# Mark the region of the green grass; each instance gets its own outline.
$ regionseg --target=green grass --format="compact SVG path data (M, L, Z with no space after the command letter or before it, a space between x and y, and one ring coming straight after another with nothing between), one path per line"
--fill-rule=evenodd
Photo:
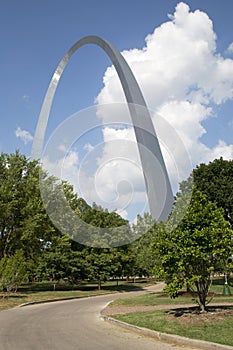
M175 299L172 299L166 296L162 296L165 294L161 293L150 293L150 294L138 296L136 297L129 297L122 299L118 299L111 303L109 307L124 306L134 306L138 305L143 306L147 306L166 305L170 305L183 304L192 302L191 298L180 297Z
M109 305L110 307L125 306L138 306L136 305L145 306L168 305L187 304L196 304L195 300L190 297L185 297L179 296L178 298L172 299L169 297L161 293L150 293L152 294L138 296L136 297L129 297L122 299L118 299L113 302ZM211 303L233 303L233 296L217 296L212 298L210 304L211 306Z
M83 282L78 285L72 286L64 283L56 284L56 291L53 290L54 286L52 282L44 282L30 283L20 286L17 293L0 293L0 310L7 309L17 306L24 303L37 301L41 301L50 299L65 298L88 296L99 294L110 293L125 292L139 289L148 284L143 281L139 281L139 283L128 283L125 281L120 281L118 286L116 285L116 281L110 281L102 284L102 288L99 292L96 282L88 283Z
M221 319L210 319L206 322L195 322L191 324L188 322L179 322L178 317L168 317L170 310L155 310L157 311L142 312L138 312L127 314L113 315L114 318L131 324L165 333L174 334L194 339L198 339L233 346L233 334L232 330L233 320L233 316L228 316ZM172 299L164 293L154 293L133 297L119 299L110 304L109 307L145 306L168 305L168 309L172 309L173 305L195 303L191 296L186 297L182 295L175 299ZM233 303L233 295L227 296L222 295L224 283L224 279L222 278L214 279L210 292L216 294L211 301L210 305L214 303ZM232 280L231 282L231 291L233 294Z
M162 292L160 293L153 293L145 295L134 297L130 297L122 299L115 300L114 302L110 304L110 307L123 306L135 306L137 305L146 306L167 305L188 304L192 303L196 304L195 300L190 296L179 296L178 298L172 299L167 295ZM212 303L216 303L233 302L233 287L230 287L232 294L231 296L226 296L222 295L224 283L224 278L215 279L210 289L210 293L214 293L217 295L211 296L206 300L211 300L210 304Z
M217 277L215 278L214 279L212 285L210 289L211 292L220 293L224 292L223 291L223 289L225 281L224 277ZM231 278L229 282L229 285L232 290L233 293L233 278Z
M168 311L161 310L163 311L143 312L130 314L120 315L113 315L114 318L131 324L165 333L174 334L190 338L208 341L228 345L233 346L233 334L232 329L233 321L233 317L228 317L220 321L216 321L202 322L198 324L192 324L190 327L190 323L179 323L175 318L171 321L168 317Z

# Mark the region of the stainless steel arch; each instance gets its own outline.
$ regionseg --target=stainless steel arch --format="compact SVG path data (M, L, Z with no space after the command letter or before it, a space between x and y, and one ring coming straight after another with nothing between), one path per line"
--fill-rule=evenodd
M151 213L153 217L159 221L166 220L171 211L173 203L173 196L167 171L152 121L143 96L136 80L129 66L121 54L112 44L97 36L86 36L75 43L66 54L60 62L50 82L42 107L38 121L32 147L31 159L41 159L44 141L48 120L55 92L61 76L71 56L82 46L89 44L95 44L104 50L111 60L118 74L128 105L135 132L137 142L146 184L148 199Z

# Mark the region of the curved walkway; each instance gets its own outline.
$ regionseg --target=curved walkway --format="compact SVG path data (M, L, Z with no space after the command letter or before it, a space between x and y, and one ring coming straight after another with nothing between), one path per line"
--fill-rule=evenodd
M8 310L0 312L0 350L104 350L123 350L121 349L134 350L191 350L192 348L188 346L187 347L170 345L121 328L107 322L103 322L100 316L100 311L111 301L117 298L125 296L125 293L116 294L65 301L34 305ZM129 292L127 295L138 295L144 292ZM150 288L147 288L147 292L150 292Z
M137 312L142 312L160 310L170 310L191 308L198 306L194 303L188 303L186 304L166 305L144 306L146 305L123 306L116 306L111 307L107 305L101 312L101 316L104 320L117 325L125 329L129 329L135 332L155 339L161 341L175 345L179 348L179 346L184 349L186 345L192 349L213 350L233 350L233 347L210 342L187 338L171 334L162 333L158 331L154 331L149 329L136 326L117 320L108 316L110 315L114 317L115 314L125 314ZM165 285L161 283L152 287L148 287L146 292L157 292L162 291ZM233 306L233 303L222 303L221 302L221 306ZM211 307L218 306L220 305L219 303L211 303Z
M102 310L101 314L104 315L124 314L128 313L141 312L149 311L164 310L174 309L187 308L195 307L198 306L194 303L188 303L184 304L180 304L156 305L152 306L148 305L148 306L143 305L127 306L115 306L117 307L112 306L110 307L108 306ZM140 295L146 292L149 293L160 292L164 289L165 285L164 281L160 283L146 287L145 286L144 291L145 292L141 291L136 294ZM233 306L233 302L229 303L224 302L220 305L223 306ZM219 306L220 304L218 303L211 303L211 307ZM125 297L125 295L122 296Z
M0 350L110 350L120 350L124 349L131 350L183 350L200 349L201 342L188 340L186 338L178 339L181 337L157 334L156 340L152 338L151 331L143 332L141 329L129 326L128 328L115 327L115 323L103 322L100 316L100 313L108 303L116 299L125 297L127 295L138 295L158 291L164 287L161 283L147 288L142 291L123 293L72 300L41 304L30 305L0 312ZM209 342L210 346L208 349L233 349L232 347L222 347Z

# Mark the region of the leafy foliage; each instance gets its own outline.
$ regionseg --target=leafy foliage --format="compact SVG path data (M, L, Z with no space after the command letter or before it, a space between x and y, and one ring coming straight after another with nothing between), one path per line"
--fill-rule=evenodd
M13 154L1 154L0 157L0 259L4 257L13 255L17 250L22 249L27 260L34 261L40 253L43 246L44 242L48 240L54 229L45 211L40 195L39 180L38 182L40 168L36 161L31 162L27 160L25 156L18 153Z
M73 284L77 281L83 277L82 266L82 260L81 253L77 251L73 251L71 247L71 241L68 236L64 235L57 235L53 240L43 252L38 261L37 272L37 277L40 279L51 280L55 282L68 277L69 283Z
M232 192L233 184L233 160L225 160L222 158L216 159L208 164L200 164L193 172L194 183L195 183L197 188L206 195L209 201L214 202L220 207L224 209L224 214L226 221L227 219L232 226L233 222L233 190Z
M204 310L206 306L206 302L211 281L211 273L215 271L220 261L227 261L233 246L232 233L227 222L224 218L222 209L217 207L215 203L210 202L201 192L194 188L193 194L190 205L181 223L173 230L167 231L164 224L159 225L157 233L158 239L154 240L152 248L155 254L158 254L161 258L161 265L157 268L157 272L164 277L167 284L167 290L171 297L176 297L179 291L183 286L187 285L198 294L198 301L201 309ZM179 198L178 203L174 210L179 210Z
M18 152L14 154L0 154L0 286L6 290L16 290L18 286L27 276L30 280L34 278L55 280L66 279L72 284L82 279L96 279L101 289L101 283L110 278L119 278L123 276L150 276L155 272L165 278L170 296L175 297L182 286L187 285L198 293L200 306L205 308L212 271L220 270L229 271L232 267L232 243L230 227L233 215L232 196L233 162L225 161L221 158L207 165L202 164L195 169L191 177L181 183L172 215L166 224L156 224L148 213L137 217L137 223L131 226L115 212L111 212L95 204L89 205L75 193L72 186L65 181L59 182L55 177L49 176L41 168L38 162L29 160ZM58 217L58 225L54 226L47 213ZM70 212L64 211L64 204L70 208ZM82 241L89 242L89 246L81 245ZM43 179L43 187L38 178ZM193 179L195 187L192 195ZM67 235L60 234L65 231ZM80 220L76 220L76 215Z
M131 276L142 276L149 277L153 275L153 270L155 263L157 259L151 250L150 247L152 241L155 237L156 233L156 229L155 228L156 224L152 216L148 213L144 213L143 217L139 215L137 217L137 222L132 227L132 231L135 237L140 237L132 243L130 247L130 251L132 258L133 263L131 263Z
M16 292L19 285L23 282L25 282L28 276L26 265L26 262L22 250L17 250L13 256L8 256L10 257L4 256L0 261L0 285L2 290L6 290L8 292L12 291Z

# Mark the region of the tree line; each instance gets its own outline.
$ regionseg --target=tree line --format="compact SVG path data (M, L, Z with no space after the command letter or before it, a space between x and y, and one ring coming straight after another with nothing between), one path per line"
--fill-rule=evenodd
M115 212L111 212L94 204L90 206L74 192L73 187L67 182L58 183L55 178L44 173L37 161L31 161L17 151L13 154L1 153L0 158L0 289L5 290L17 290L18 285L24 281L45 280L59 281L64 280L71 284L75 284L82 280L96 280L100 290L102 282L112 278L118 278L130 276L155 276L163 278L167 285L166 290L171 297L176 297L179 291L184 285L191 291L197 293L199 303L202 309L206 309L206 302L213 272L227 273L232 270L233 242L232 238L233 210L232 190L233 178L233 161L228 161L221 158L207 164L201 164L195 168L189 178L181 183L179 191L175 198L175 204L167 223L156 223L148 213L137 217L137 222L131 225ZM119 228L118 235L122 235L121 226L127 227L128 234L139 238L131 243L116 248L107 233L102 238L111 245L101 248L88 246L71 239L73 232L65 236L53 225L46 212L44 203L41 197L39 177L43 174L46 183L53 184L54 191L61 187L72 210L86 223L97 227L106 228L114 226ZM76 228L78 234L83 228ZM62 208L58 215L63 215Z

